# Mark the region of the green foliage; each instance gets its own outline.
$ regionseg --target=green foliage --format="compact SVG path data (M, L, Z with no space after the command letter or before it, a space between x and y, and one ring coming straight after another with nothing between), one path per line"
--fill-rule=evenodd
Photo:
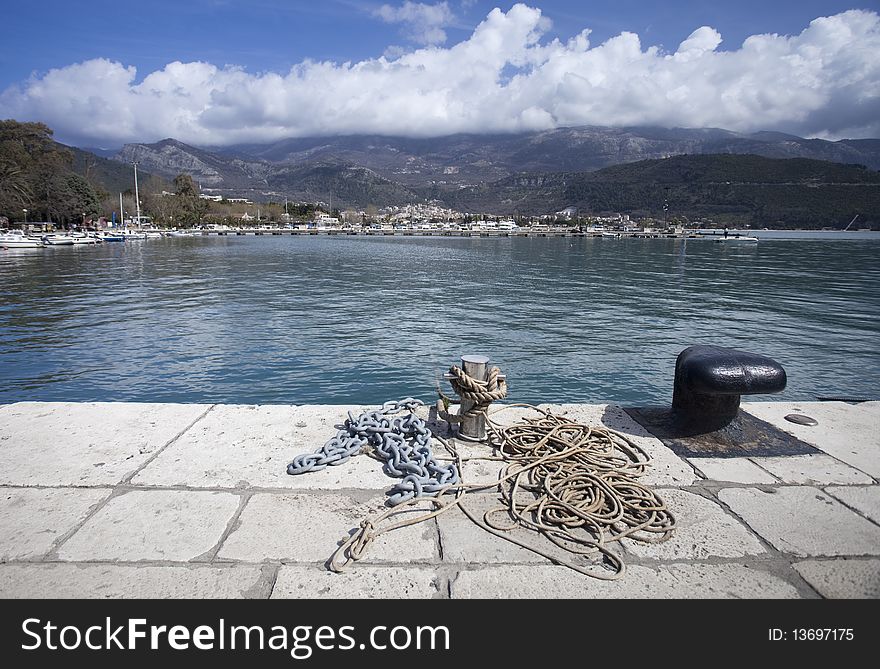
M314 218L317 208L315 204L309 203L288 203L287 208L288 212L292 216L310 219Z
M607 168L595 173L570 176L563 192L565 200L594 212L620 212L664 218L670 216L711 219L763 227L843 227L858 213L863 222L880 223L880 173L859 166L804 159L772 159L747 155L699 155L647 161ZM668 211L663 210L664 203L668 203Z
M73 154L72 169L86 179L98 193L100 199L112 199L118 201L118 193L134 192L133 171L131 163L117 161L101 157L87 151L73 147L67 147ZM138 168L138 175L142 195L152 192L159 192L164 189L171 189L167 182ZM151 180L156 182L154 186L150 186Z
M174 180L175 193L180 197L197 197L198 194L191 175L185 174L179 174Z
M209 201L201 199L191 176L187 174L179 174L174 180L174 186L176 195L174 199L174 220L176 224L185 227L190 227L198 225L202 222L202 218L210 211Z
M674 217L760 227L795 228L845 227L858 213L860 225L880 226L880 173L862 166L807 159L773 159L750 155L719 154L715 155L689 155L618 165L594 172L521 174L498 182L444 193L444 201L461 210L488 210L501 213L547 214L573 205L585 213L600 214L616 212L671 221Z
M99 209L99 196L87 180L73 171L73 152L52 140L53 131L42 123L20 123L13 120L0 121L0 215L4 215L14 221L23 219L22 209L28 209L28 220L33 221L51 221L65 223L75 223L80 221L83 213L89 215L96 214Z
M90 216L98 214L100 205L98 197L94 190L86 180L81 176L72 172L53 173L45 185L47 190L50 194L45 206L46 218L56 221L73 222L79 222L83 214Z
M0 159L0 212L14 212L31 205L33 195L30 183L22 167L11 160L5 159Z

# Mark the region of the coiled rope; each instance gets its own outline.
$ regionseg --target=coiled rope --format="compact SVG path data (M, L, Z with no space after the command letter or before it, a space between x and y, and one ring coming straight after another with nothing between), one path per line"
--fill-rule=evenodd
M363 557L370 544L382 534L430 519L457 507L484 530L588 576L604 580L615 580L625 574L625 565L619 555L610 549L611 545L625 538L644 543L657 543L668 539L675 527L674 517L656 493L638 481L650 464L651 458L641 447L623 435L604 428L590 427L534 406L518 404L502 407L492 413L515 407L528 407L540 415L506 427L486 416L489 439L501 456L468 459L504 460L508 463L497 480L485 485L449 485L427 500L413 499L365 520L350 536L345 537L329 561L329 569L339 572ZM570 554L595 558L591 568L562 558L510 535L509 531L518 526L533 530ZM496 487L500 489L502 504L485 512L481 518L466 507L467 493ZM452 444L435 435L450 453L460 473L463 460ZM434 510L412 518L413 508L424 501Z

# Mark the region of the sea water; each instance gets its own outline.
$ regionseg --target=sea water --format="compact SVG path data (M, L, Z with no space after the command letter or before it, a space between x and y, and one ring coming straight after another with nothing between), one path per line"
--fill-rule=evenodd
M675 359L680 350L697 343L727 346L767 355L784 365L790 382L778 399L807 400L828 397L880 399L880 235L860 233L796 235L771 235L755 244L669 239L284 236L168 238L103 245L0 252L0 400L238 403L376 403L412 395L431 402L444 372L464 354L485 354L508 375L511 400L527 402L615 402L630 406L670 402Z

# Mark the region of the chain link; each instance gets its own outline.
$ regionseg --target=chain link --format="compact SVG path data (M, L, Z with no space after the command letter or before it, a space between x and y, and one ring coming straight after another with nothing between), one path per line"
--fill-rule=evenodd
M384 461L383 471L390 476L403 479L389 490L388 506L395 506L417 497L432 496L459 482L459 473L455 464L439 465L434 458L430 445L432 435L425 422L413 412L424 404L420 400L406 398L384 403L381 409L365 412L356 417L351 411L336 435L315 452L296 456L287 468L287 474L296 475L346 463L352 456L371 450ZM406 412L402 417L393 415Z

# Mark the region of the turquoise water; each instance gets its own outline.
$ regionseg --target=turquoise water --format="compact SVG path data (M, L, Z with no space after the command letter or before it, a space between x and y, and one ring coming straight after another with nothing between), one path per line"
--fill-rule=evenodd
M237 237L159 239L98 246L0 252L0 403L24 400L261 403L374 403L409 395L432 400L435 380L464 353L485 353L508 374L512 400L535 402L618 402L634 406L670 401L675 357L684 347L699 343L736 347L772 356L786 367L790 384L781 398L811 400L824 395L880 399L880 244L873 235L813 239L766 239L755 245L731 245L699 240L543 238Z

